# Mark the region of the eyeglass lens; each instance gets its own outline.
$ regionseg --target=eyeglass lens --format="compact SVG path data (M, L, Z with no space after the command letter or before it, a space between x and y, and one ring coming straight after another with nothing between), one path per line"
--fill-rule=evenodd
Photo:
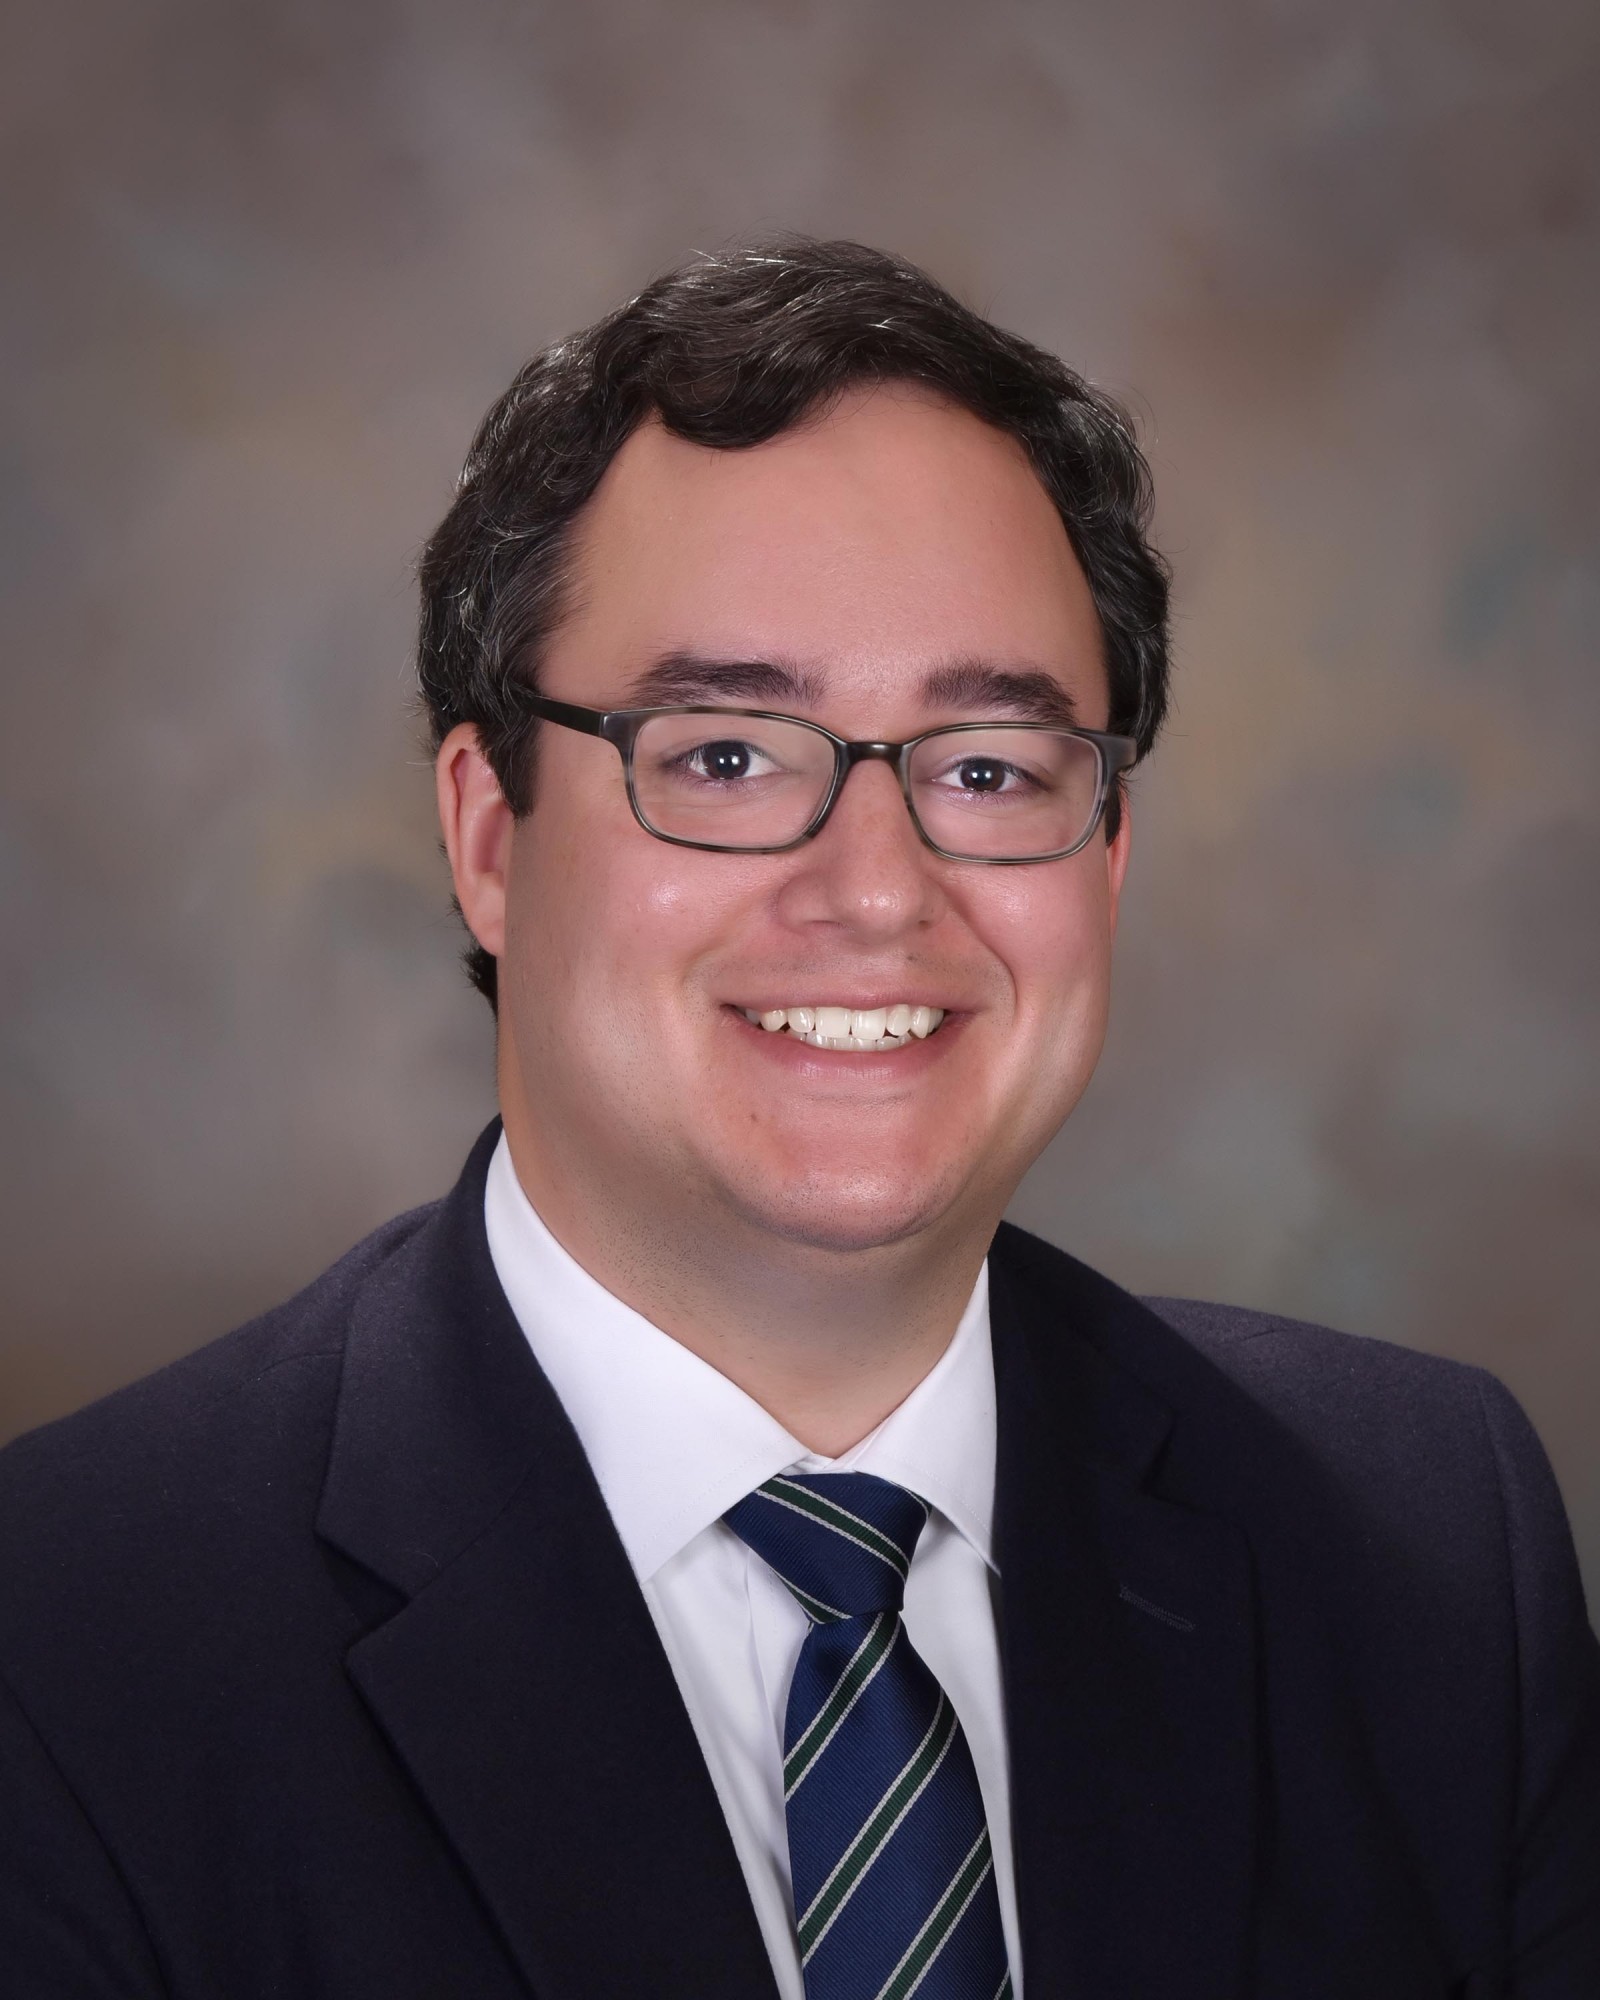
M650 828L674 838L733 848L779 847L799 838L819 812L834 777L835 755L831 740L801 723L742 715L669 714L650 717L633 742L633 783L638 809ZM912 750L908 774L913 809L928 838L951 855L974 859L1024 859L1054 854L1077 845L1091 826L1101 787L1100 756L1093 742L1059 732L985 725L932 736Z

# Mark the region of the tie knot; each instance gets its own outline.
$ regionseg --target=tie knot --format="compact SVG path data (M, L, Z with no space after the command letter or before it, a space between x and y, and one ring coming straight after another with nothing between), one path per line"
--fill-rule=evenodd
M815 1623L899 1610L912 1555L929 1510L924 1502L908 1490L867 1473L781 1475L769 1480L727 1512L724 1519L745 1542L775 1570Z

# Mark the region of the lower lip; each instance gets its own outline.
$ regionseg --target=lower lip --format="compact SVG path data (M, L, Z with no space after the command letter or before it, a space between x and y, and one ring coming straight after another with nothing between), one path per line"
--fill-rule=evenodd
M911 1040L902 1047L881 1051L842 1051L817 1048L785 1029L773 1032L749 1021L741 1009L726 1006L722 1012L752 1045L752 1051L781 1066L797 1078L874 1082L911 1081L939 1062L959 1038L966 1016L948 1014L937 1030L925 1038Z

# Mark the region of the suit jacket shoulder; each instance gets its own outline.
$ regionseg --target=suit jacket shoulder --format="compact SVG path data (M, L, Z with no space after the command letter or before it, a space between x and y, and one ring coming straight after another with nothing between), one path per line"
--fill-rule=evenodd
M237 1548L237 1535L272 1512L258 1503L271 1492L287 1507L291 1487L316 1501L349 1321L365 1286L439 1208L432 1203L383 1224L291 1299L161 1369L61 1419L21 1436L0 1451L0 1620L20 1581L36 1574L55 1582L78 1575L104 1580L117 1572L117 1558L183 1547L190 1553L210 1522L222 1547Z
M1249 1937L1257 1987L1237 1958L1220 1989L1291 1993L1584 1995L1600 1991L1600 1665L1562 1504L1540 1444L1511 1395L1483 1370L1303 1323L1191 1301L1138 1301L1064 1253L1005 1228L990 1262L1004 1460L1007 1424L1021 1483L999 1493L997 1536L1008 1598L1025 1588L1061 1662L1084 1661L1086 1632L1106 1671L1067 1666L1066 1723L1161 1749L1125 1758L1074 1844L1115 1831L1101 1889L1110 1907L1140 1862L1191 1888L1182 1950L1142 1911L1079 1936L1079 1963L1095 1938L1107 1991L1139 1954L1144 1991L1183 1991L1185 1955L1202 1939L1219 1965ZM1048 1742L1026 1742L1043 1689L1031 1685L1010 1707L1025 1808L1033 1774L1052 1770ZM1056 1796L1087 1766L1083 1747L1054 1764ZM1063 1523L1052 1562L1031 1546L1044 1519ZM1211 1803L1187 1822L1175 1803L1184 1795ZM1254 1767L1254 1807L1238 1789Z
M1379 1514L1405 1515L1431 1492L1459 1523L1464 1497L1553 1485L1544 1452L1515 1399L1491 1372L1463 1362L1272 1313L1193 1299L1154 1297L1134 1302L1114 1284L1053 1246L1007 1226L996 1241L996 1253L1060 1306L1095 1346L1163 1398L1201 1420L1212 1463L1208 1471L1241 1505L1252 1491L1276 1505L1294 1465L1332 1481L1368 1522ZM1558 1541L1569 1540L1557 1500ZM1187 1461L1196 1438L1178 1448Z

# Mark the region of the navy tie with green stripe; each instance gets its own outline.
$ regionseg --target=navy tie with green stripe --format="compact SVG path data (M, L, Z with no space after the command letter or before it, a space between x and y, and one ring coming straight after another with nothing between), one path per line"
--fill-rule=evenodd
M812 1620L791 1684L784 1737L785 1803L799 1950L807 2000L1006 2000L1012 1994L984 1808L969 1748L948 1697L910 1643L900 1614L905 1581L929 1509L914 1493L869 1474L776 1476L726 1513L727 1524L775 1570Z

